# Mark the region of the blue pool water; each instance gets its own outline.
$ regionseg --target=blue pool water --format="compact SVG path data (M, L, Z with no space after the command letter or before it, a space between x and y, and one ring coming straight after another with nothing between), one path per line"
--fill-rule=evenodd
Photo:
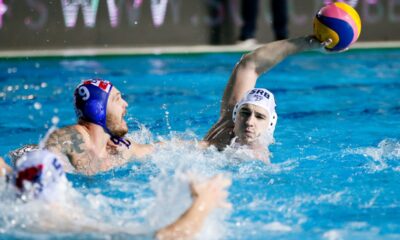
M85 209L86 221L102 222L113 228L129 228L140 239L150 239L154 230L169 223L185 210L190 202L186 172L195 172L201 179L222 172L232 177L233 183L229 191L233 209L217 211L208 220L198 239L400 239L400 233L400 88L400 49L352 51L334 55L307 53L290 57L258 80L258 86L269 88L276 96L279 119L275 133L276 143L269 148L274 153L269 166L233 151L219 152L212 149L199 150L190 145L170 144L144 161L135 161L120 168L91 177L67 175L76 191L71 190L70 197L80 207ZM131 136L137 141L147 143L163 140L188 139L201 139L218 117L220 98L231 71L241 54L200 54L196 55L174 55L52 58L0 59L0 155L6 158L9 151L28 143L38 143L52 125L63 126L76 122L72 102L72 90L84 78L100 77L111 80L122 92L129 105L127 118ZM41 217L36 210L42 207L38 203L24 204L15 202L3 191L0 195L0 239L30 238L45 239L57 237L61 239L126 239L126 235L119 233L84 233L55 231L41 232L28 227ZM0 188L5 189L4 180Z

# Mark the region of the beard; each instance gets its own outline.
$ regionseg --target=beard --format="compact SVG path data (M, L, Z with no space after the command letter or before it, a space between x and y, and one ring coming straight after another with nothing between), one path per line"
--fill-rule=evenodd
M114 115L108 114L107 113L106 120L106 125L112 135L119 137L123 137L127 134L128 130L127 124L123 118L119 118Z

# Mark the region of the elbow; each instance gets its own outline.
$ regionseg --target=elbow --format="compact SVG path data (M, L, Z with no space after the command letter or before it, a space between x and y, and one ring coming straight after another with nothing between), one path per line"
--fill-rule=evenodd
M238 69L243 69L247 71L248 72L253 72L258 76L262 74L267 71L270 67L276 64L276 62L273 56L267 56L263 55L257 51L254 51L243 55L238 65Z
M257 69L257 62L255 57L254 54L250 53L246 54L244 54L238 63L236 67L238 70L243 69L247 71L256 71Z

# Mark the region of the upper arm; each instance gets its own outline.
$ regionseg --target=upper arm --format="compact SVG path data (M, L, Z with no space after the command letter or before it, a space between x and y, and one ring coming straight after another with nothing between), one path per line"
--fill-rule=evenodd
M222 98L221 107L221 117L224 117L226 115L230 116L236 103L241 100L245 93L255 87L257 80L259 76L256 69L256 64L249 55L244 55L235 67L230 78L226 87Z
M50 135L46 141L45 144L45 148L63 158L61 159L70 162L71 159L69 159L71 155L74 151L74 147L77 144L73 142L71 130L65 129L59 129L50 134ZM74 137L75 140L79 137ZM75 133L78 134L80 133Z
M317 42L313 41L313 37L309 36L277 41L266 44L243 56L234 69L226 87L223 95L221 107L221 119L225 115L231 115L234 107L237 102L241 100L245 93L256 86L256 82L259 76L273 67L289 55L299 52L316 48L321 45Z
M64 168L68 172L73 171L75 167L75 169L79 171L87 168L87 165L93 165L87 162L95 162L90 155L85 150L83 137L74 127L70 126L65 128L59 129L53 132L45 142L45 148L51 151L59 156Z

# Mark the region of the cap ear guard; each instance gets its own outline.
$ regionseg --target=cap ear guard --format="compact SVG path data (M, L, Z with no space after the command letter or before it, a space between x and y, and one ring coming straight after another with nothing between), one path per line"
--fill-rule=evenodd
M267 131L271 133L272 134L273 134L277 123L278 117L276 112L275 112L273 113L272 113L270 117L270 121Z
M87 80L77 86L74 93L75 103L75 108L78 118L82 119L86 121L94 123L106 128L106 114L108 98L110 93L113 86L109 81L96 79L94 80Z
M105 124L106 120L106 107L103 106L103 104L97 101L93 101L89 100L86 103L86 105L82 112L83 116L84 119L90 122Z

